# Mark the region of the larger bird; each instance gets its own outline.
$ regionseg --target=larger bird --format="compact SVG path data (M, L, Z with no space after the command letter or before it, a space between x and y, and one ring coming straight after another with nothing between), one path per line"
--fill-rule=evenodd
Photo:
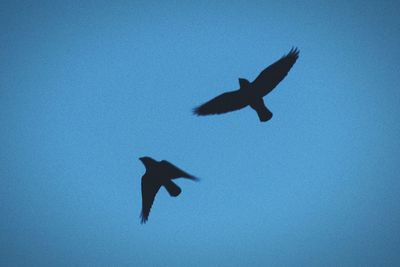
M140 216L142 224L147 222L156 194L163 185L171 197L176 197L180 194L182 190L177 184L172 181L172 179L182 178L186 178L195 181L199 180L192 175L187 173L165 160L159 161L154 160L150 157L142 157L138 159L141 160L144 165L146 169L145 173L142 177L141 183L142 199L142 208Z
M263 70L255 80L251 83L247 80L239 77L239 82L240 88L237 90L224 93L194 109L193 112L198 115L206 115L221 114L241 109L247 106L249 106L256 111L261 122L267 121L271 119L273 114L264 104L263 97L273 90L286 76L298 58L299 54L299 50L296 48L292 48L289 53Z

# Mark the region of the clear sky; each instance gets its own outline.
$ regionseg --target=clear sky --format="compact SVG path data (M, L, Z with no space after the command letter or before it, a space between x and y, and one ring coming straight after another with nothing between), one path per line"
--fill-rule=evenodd
M399 1L111 1L1 1L0 8L0 213L0 266L109 266L113 265L154 266L400 266L400 125L399 121L400 103L400 22ZM237 89L239 76L253 80L261 70L289 51L292 46L300 47L300 57L285 80L263 100L275 115L270 122L260 123L255 112L249 108L222 116L196 117L191 114L192 108L225 91ZM139 215L141 207L140 181L145 169L139 160L140 156L150 156L158 160L165 159L202 179L199 183L177 180L184 192L177 198L170 198L165 190L159 191L147 225L140 225Z

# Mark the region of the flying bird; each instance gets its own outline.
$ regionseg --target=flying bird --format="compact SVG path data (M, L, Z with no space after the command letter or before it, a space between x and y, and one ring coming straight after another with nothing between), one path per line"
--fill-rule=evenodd
M261 122L265 122L271 119L273 115L271 111L264 105L263 97L273 90L286 76L298 58L299 54L299 50L296 48L292 48L287 55L285 55L262 71L254 81L250 83L249 81L243 78L239 78L240 89L224 93L197 107L193 110L194 114L201 116L206 115L221 114L241 109L247 106L249 106L256 111Z
M190 174L189 174L175 166L166 160L158 161L155 160L150 157L142 157L138 159L145 165L146 171L141 180L142 202L142 208L140 216L142 224L147 222L151 208L153 204L156 194L163 185L171 197L176 197L180 194L182 190L177 184L172 181L173 179L182 178L186 178L194 181L198 181L199 179Z

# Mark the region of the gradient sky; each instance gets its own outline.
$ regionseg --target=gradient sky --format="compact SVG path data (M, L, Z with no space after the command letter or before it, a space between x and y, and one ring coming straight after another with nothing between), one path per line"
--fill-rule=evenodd
M0 8L0 213L0 266L296 266L400 266L400 89L400 22L399 1L111 1L1 1ZM191 114L192 108L225 91L237 89L239 76L253 80L261 70L289 51L292 46L300 47L300 57L285 80L264 101L275 116L268 123L260 123L255 112L249 108L222 116L196 117ZM202 179L199 183L177 180L184 192L177 198L170 198L165 190L159 191L147 225L140 225L139 216L141 205L140 180L145 168L137 158L145 155L168 160Z

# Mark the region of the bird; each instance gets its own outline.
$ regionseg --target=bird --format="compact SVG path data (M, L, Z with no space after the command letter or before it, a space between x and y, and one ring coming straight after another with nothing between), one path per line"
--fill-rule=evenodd
M175 197L179 196L182 191L178 185L171 180L179 178L185 178L194 181L198 181L200 179L182 170L171 163L165 160L157 161L150 157L147 156L143 157L138 158L144 165L146 170L141 180L142 205L142 209L140 215L141 221L141 225L147 222L149 217L150 211L152 207L155 197L162 185L167 191L171 197Z
M278 60L263 70L254 81L250 83L247 79L239 78L239 83L240 87L238 90L226 92L197 107L193 109L193 113L199 116L221 114L241 109L247 106L249 106L257 112L260 122L266 122L272 118L273 114L264 104L263 97L272 91L286 76L295 63L299 56L299 51L297 47L292 49Z

